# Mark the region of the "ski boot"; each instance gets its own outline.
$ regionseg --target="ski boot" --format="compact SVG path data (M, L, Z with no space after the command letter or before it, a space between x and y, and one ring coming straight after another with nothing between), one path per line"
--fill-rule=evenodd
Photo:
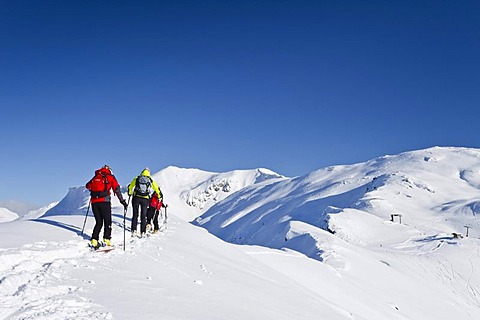
M100 244L96 239L92 239L90 243L89 242L89 247L94 250L98 250L96 249L100 248L101 245Z

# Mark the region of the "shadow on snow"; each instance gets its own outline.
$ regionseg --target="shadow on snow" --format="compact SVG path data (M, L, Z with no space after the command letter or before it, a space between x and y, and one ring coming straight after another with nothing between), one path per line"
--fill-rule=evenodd
M81 226L77 226L61 222L54 220L42 218L38 218L36 219L31 219L27 221L29 221L47 224L56 227L61 228L70 232L72 232L84 238L82 239L89 240L91 236L86 234L86 230L82 233L83 221ZM123 223L124 215L122 214L116 214L112 214L112 224L120 228L124 228L124 221ZM131 222L131 218L125 217L125 225L129 225ZM88 214L88 218L93 218L93 214ZM130 227L126 227L127 231L129 231ZM118 218L114 220L113 218Z

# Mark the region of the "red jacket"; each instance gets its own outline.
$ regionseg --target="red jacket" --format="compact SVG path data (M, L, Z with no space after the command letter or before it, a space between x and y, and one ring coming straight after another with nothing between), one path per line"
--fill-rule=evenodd
M159 199L158 194L155 192L152 196L150 203L150 207L156 208L154 209L156 210L160 210L162 206L162 198Z
M107 168L102 168L95 171L95 176L101 173L103 177L104 175L106 186L106 190L108 194L104 197L97 197L91 196L91 203L106 202L111 202L110 190L114 190L113 191L121 201L123 198L120 191L120 186L118 182L115 177L111 173L111 171ZM86 188L91 191L92 181L95 177L94 177L86 184Z

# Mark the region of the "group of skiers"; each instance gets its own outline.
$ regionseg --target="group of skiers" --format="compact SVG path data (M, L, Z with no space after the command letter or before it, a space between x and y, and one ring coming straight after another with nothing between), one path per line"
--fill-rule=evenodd
M91 248L98 249L101 245L111 246L112 215L111 208L111 200L110 191L112 190L124 207L125 213L128 207L128 204L123 197L120 185L113 174L112 170L108 165L104 165L103 167L95 171L95 176L86 183L86 188L90 191L92 211L95 219L95 223L90 242ZM129 201L132 197L132 214L131 227L132 237L137 236L145 237L147 231L155 233L159 232L158 216L162 207L168 207L163 202L163 195L157 184L150 175L150 169L144 168L141 173L132 180L128 187ZM104 232L103 242L99 242L99 236L103 225ZM140 233L137 232L138 220L140 212ZM153 220L153 231L151 224Z

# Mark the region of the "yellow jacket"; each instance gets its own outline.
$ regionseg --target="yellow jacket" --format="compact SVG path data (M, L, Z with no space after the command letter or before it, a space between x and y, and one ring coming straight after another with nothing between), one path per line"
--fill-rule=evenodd
M139 174L149 178L151 182L151 186L155 192L159 195L159 198L163 197L162 196L160 189L154 180L151 178L149 169L145 169ZM131 181L131 182L128 187L128 194L130 197L135 190L136 183L138 176ZM133 194L134 196L149 199L150 197L149 195L145 196L137 195L137 194Z

